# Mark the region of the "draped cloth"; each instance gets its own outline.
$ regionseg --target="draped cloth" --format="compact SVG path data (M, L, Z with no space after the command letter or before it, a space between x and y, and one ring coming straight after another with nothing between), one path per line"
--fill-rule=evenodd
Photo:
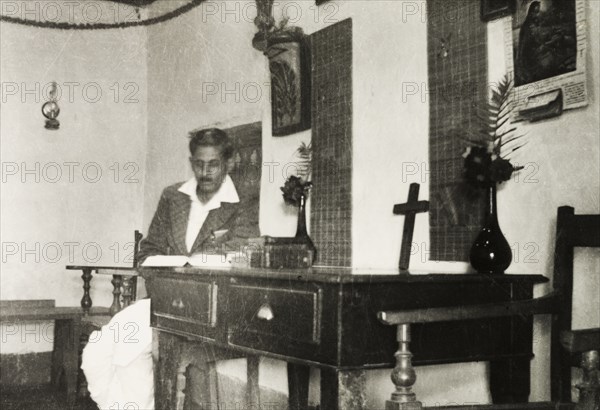
M144 299L136 302L112 317L109 323L97 331L92 332L82 355L82 363L81 367L85 374L91 396L101 410L108 409L135 409L154 410L154 391L152 345L152 330L150 326L150 299Z

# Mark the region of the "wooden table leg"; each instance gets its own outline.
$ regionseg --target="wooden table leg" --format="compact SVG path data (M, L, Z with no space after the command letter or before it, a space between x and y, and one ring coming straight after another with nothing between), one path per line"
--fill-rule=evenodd
M64 364L66 375L65 375L67 394L67 400L69 404L74 404L77 396L77 385L79 366L79 343L81 335L81 322L80 318L76 318L69 321L69 323L66 344L66 350L64 356Z
M351 371L326 368L321 368L321 409L332 410L366 410L366 372L361 370L351 370Z
M54 326L54 335L51 368L51 382L55 390L60 387L61 376L65 370L63 366L65 349L63 343L64 335L66 330L64 321L56 320Z
M260 356L255 355L251 355L247 357L247 375L246 398L246 408L251 409L261 409L260 398L259 375Z
M88 314L92 306L92 300L90 295L91 281L93 277L91 268L82 268L83 273L81 277L83 280L83 284L84 294L82 298L80 303L83 310L85 314Z
M179 371L185 375L185 388L183 391L183 409L223 409L232 407L234 405L227 396L223 397L219 396L218 375L216 365L218 361L241 357L240 354L232 350L207 343L199 343L195 341L185 342L185 346L181 354L179 362ZM258 408L254 403L247 403L244 408L251 409ZM258 377L255 376L256 388L258 388ZM251 393L247 391L247 399ZM250 379L249 383L254 382ZM259 392L255 392L257 396Z
M288 399L289 406L289 410L308 410L308 404L309 382L310 369L309 366L288 363L287 366L288 381L289 401Z
M120 300L121 296L122 275L113 275L113 279L110 281L113 285L113 302L109 310L110 315L113 316L121 310L122 308Z
M528 402L530 391L530 358L519 358L517 359L511 359L495 361L490 362L490 389L492 397L492 403L497 404L524 403Z
M219 399L218 384L216 365L217 361L239 358L240 354L234 351L206 343L194 341L189 341L185 338L158 331L158 358L155 373L155 406L156 410L211 409L229 408L233 403L227 403L227 398L222 399L226 402L222 405ZM250 405L244 408L255 408Z
M122 277L122 289L123 287L122 293L123 305L122 303L123 309L127 307L135 300L133 297L133 280L135 277L124 275Z
M154 335L159 337L158 348L158 358L155 373L155 406L156 410L171 410L176 409L177 382L181 344L178 337L162 332L155 332Z

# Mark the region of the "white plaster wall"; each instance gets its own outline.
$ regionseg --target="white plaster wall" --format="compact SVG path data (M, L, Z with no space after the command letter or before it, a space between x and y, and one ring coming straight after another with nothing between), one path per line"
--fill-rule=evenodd
M261 54L251 47L250 41L254 32L253 17L249 13L255 12L254 2L208 2L175 20L148 27L148 137L147 166L144 207L144 230L148 227L157 205L162 189L171 184L192 177L188 159L188 133L194 129L216 126L221 128L259 121L263 118L264 107L268 107L268 88L264 84L268 79L266 72L267 63ZM170 2L163 7L172 7Z
M78 306L83 294L81 272L65 270L65 265L88 263L130 265L126 258L132 250L133 230L141 228L146 144L146 36L143 29L114 30L89 32L53 30L19 26L2 22L0 26L0 45L2 96L0 115L2 174L1 215L2 265L0 299L55 299L57 305ZM50 350L52 335L51 324L31 323L18 330L2 328L2 353ZM64 91L60 100L59 131L45 130L41 107L46 99L43 86L55 80ZM112 298L110 281L95 278L92 283L94 304L109 307ZM104 22L111 19L105 14Z

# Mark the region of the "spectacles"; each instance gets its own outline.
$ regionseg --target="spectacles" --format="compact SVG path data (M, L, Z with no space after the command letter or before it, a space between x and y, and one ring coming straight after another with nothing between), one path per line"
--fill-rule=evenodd
M213 172L217 171L221 168L222 164L222 161L218 160L211 160L206 162L202 160L198 159L191 158L190 160L193 168L195 169L202 170L208 170L209 172Z

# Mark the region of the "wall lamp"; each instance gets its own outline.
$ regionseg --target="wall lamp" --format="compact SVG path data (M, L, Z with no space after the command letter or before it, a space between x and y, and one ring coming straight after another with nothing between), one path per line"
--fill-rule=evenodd
M49 92L49 101L45 102L42 107L42 113L46 119L45 128L51 130L55 130L59 129L60 124L57 118L60 112L60 108L56 100L57 90L57 86L56 82L52 82Z

